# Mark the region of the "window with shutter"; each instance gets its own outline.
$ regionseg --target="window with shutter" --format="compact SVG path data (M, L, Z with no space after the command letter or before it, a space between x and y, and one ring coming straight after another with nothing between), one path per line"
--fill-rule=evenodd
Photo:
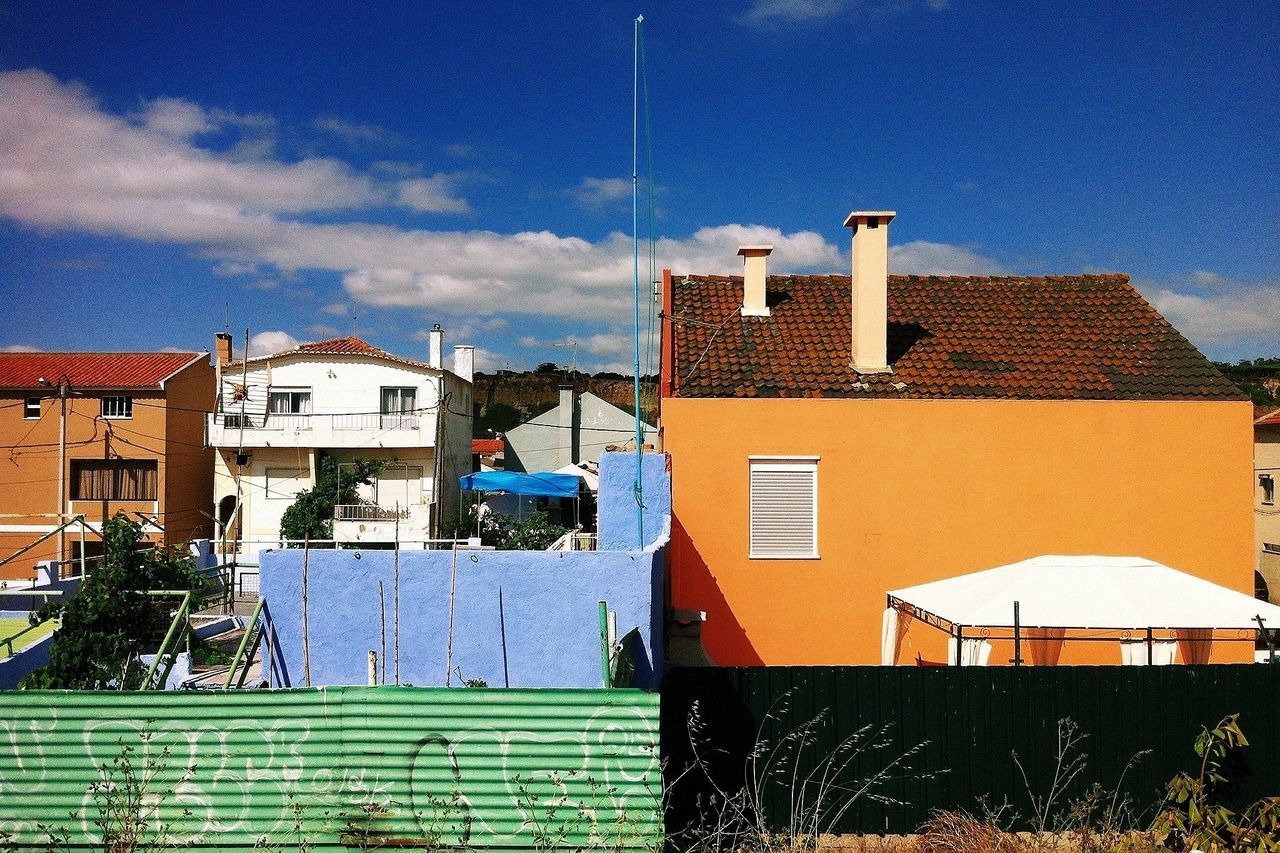
M750 558L799 559L818 557L817 540L817 460L813 458L798 459L754 458L750 460L750 533L749 554Z

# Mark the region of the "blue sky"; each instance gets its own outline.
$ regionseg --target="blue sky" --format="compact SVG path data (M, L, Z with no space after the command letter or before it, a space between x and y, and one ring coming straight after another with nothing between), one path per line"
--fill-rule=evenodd
M227 313L232 330L253 329L257 351L351 332L403 355L425 352L425 330L439 321L451 342L478 345L482 369L569 361L573 340L580 368L629 370L632 20L644 13L652 120L658 264L684 272L738 272L738 243L773 242L773 271L847 272L849 243L842 219L851 208L896 208L891 264L895 272L1041 274L1120 270L1200 347L1216 359L1280 355L1280 61L1280 6L1274 3L1022 4L913 0L743 0L731 3L387 4L61 4L4 2L0 17L0 347L66 349L207 348Z

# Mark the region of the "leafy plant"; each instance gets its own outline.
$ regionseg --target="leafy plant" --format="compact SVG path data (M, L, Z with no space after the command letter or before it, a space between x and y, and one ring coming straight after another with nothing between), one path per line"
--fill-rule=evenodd
M497 512L486 512L481 514L478 526L481 543L499 550L545 550L570 529L550 521L548 514L539 510L520 518ZM476 510L473 504L468 509L461 522L446 523L442 531L446 537L464 539L475 535L477 529Z
M315 485L298 493L294 502L282 514L280 529L282 538L294 540L332 540L335 506L360 503L359 487L370 485L385 468L384 462L359 458L344 464L345 470L340 470L338 461L330 455L321 454L317 463L317 476Z
M744 761L742 788L735 790L719 785L714 763L703 747L715 739L702 736L709 726L696 702L690 711L689 730L694 763L711 785L711 795L699 804L701 813L698 823L681 833L689 847L707 853L726 853L749 850L765 853L817 853L824 837L839 831L840 820L853 808L866 800L892 804L901 803L887 793L888 782L902 778L929 779L933 774L913 772L911 762L927 746L925 741L894 755L888 726L863 726L828 749L822 746L821 729L829 723L826 709L771 741L763 733L770 721L783 719L792 696L787 692L767 711ZM787 823L780 826L769 810L772 790L781 786L789 811Z
M521 826L529 831L535 850L548 852L566 849L614 851L649 847L658 835L644 829L639 823L617 800L618 789L589 776L580 778L579 770L563 772L551 771L540 781L515 774L511 779L516 791L516 801L522 820ZM575 801L570 795L571 786L580 789L585 786L585 795ZM576 844L575 839L584 835L589 839L585 846Z
M169 616L146 590L198 590L202 582L190 558L161 549L138 551L142 536L142 526L120 515L103 524L104 559L82 582L74 597L51 600L31 615L33 625L57 616L63 624L52 640L49 663L24 677L19 686L26 689L137 689L144 675L137 656L168 622Z
M495 523L497 527L494 543L499 550L545 550L568 531L567 527L551 522L546 512L537 511L518 519L498 514Z
M1152 826L1162 843L1212 853L1229 851L1280 851L1280 796L1263 797L1238 814L1220 801L1228 782L1227 759L1236 751L1249 745L1238 723L1238 714L1225 717L1212 729L1205 728L1196 739L1194 749L1201 760L1197 776L1181 773L1169 782L1164 806Z
M110 764L99 766L99 779L88 788L95 813L89 821L97 830L103 853L157 853L185 845L169 832L170 826L159 819L161 810L173 792L190 782L197 770L194 764L184 767L176 778L159 785L160 780L168 774L171 751L167 745L156 753L150 748L155 734L147 728L140 733L141 757L137 745L118 740L119 751ZM40 825L38 829L44 834L44 848L48 851L73 849L69 828ZM73 813L70 817L76 820L79 816ZM184 817L191 813L183 810Z

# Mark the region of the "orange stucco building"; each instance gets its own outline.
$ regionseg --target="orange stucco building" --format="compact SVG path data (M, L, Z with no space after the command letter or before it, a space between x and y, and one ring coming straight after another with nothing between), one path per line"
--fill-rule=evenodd
M213 455L204 442L204 413L211 410L215 391L214 373L207 353L182 352L108 353L39 352L35 353L0 353L0 547L0 559L14 555L57 527L57 518L83 514L91 528L100 529L101 521L122 512L145 524L148 540L174 545L210 535L209 503L212 492ZM55 535L0 567L0 579L32 579L36 562L58 559L59 540ZM63 536L64 559L77 559L82 551L82 534L77 526ZM91 532L83 536L83 551L88 557L101 553L101 540ZM65 462L59 467L64 388L65 392ZM58 506L61 478L63 505Z
M744 247L746 277L664 275L661 429L674 480L670 600L672 608L706 612L701 638L709 656L719 665L877 664L881 658L881 619L887 592L1049 553L1145 556L1244 593L1253 593L1252 494L1243 475L1251 463L1251 404L1120 276L1014 277L886 276L888 212L850 216L854 234L854 276L765 276L766 247ZM904 639L898 662L946 659L945 634L919 624ZM1121 662L1112 644L1067 642L1060 663ZM1242 641L1213 644L1213 661L1252 660L1253 645ZM990 663L1005 663L1012 653L997 642Z

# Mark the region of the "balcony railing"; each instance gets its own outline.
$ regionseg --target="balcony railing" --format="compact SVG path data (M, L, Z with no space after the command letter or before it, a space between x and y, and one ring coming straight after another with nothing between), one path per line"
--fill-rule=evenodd
M574 531L568 531L547 548L548 551L593 551L597 549L597 534Z
M410 510L406 508L398 510L385 508L374 504L355 504L351 505L335 505L335 521L385 521L406 520L410 518Z
M372 430L377 431L400 430L419 430L421 417L417 413L401 414L284 414L269 413L264 416L258 415L221 412L216 415L215 426L233 430L239 429L252 430L307 430L327 427L334 430Z

